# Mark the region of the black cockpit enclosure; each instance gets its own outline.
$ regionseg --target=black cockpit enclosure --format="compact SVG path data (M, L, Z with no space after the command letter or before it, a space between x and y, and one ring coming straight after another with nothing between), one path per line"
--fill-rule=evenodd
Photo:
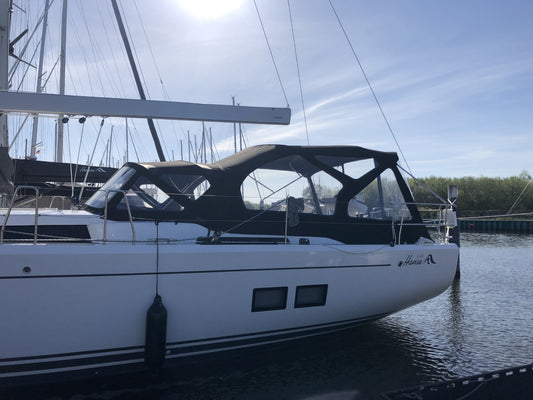
M107 202L107 218L113 220L129 220L128 206L134 220L167 221L197 223L213 232L270 236L285 235L305 237L326 237L348 244L393 244L399 236L402 243L414 243L421 237L429 238L409 189L397 166L398 158L396 153L381 152L354 146L307 146L262 145L252 147L211 164L201 164L182 161L149 163L127 163L96 193L85 204L85 210L103 215ZM290 213L290 224L286 221Z

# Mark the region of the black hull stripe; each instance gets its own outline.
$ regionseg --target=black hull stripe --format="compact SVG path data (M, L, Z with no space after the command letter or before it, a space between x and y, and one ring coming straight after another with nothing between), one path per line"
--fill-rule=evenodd
M370 264L368 265L334 266L301 267L289 267L269 268L251 269L253 268L241 269L209 270L204 270L198 271L196 270L168 272L159 272L159 275L173 275L192 274L215 273L249 272L277 271L294 270L307 270L330 269L368 268L381 267L390 267L392 264ZM147 272L145 273L136 273L84 274L47 275L35 275L13 276L4 276L0 277L0 280L19 279L32 279L55 278L74 278L118 276L146 276L157 275L157 272Z
M230 341L229 342L195 345L171 349L170 355L179 355L183 354L216 351L222 350L226 347L246 347L263 343L275 342L280 341L295 339L295 338L321 334L338 330L347 329L361 324L365 322L381 318L382 317L369 317L367 318L362 318L348 323L336 325L315 329L311 329L290 333L265 336L258 339L254 338Z
M229 339L234 339L238 340L246 338L255 337L259 335L264 335L283 334L296 331L307 331L311 329L329 328L338 325L343 325L361 321L377 319L389 315L386 313L366 317L344 320L330 322L318 324L307 325L291 328L280 329L254 332L245 334L239 334L190 340L186 341L172 342L167 343L166 347L175 346L181 346L189 344L222 341L226 341ZM127 352L133 350L137 350L144 349L144 346L132 346L128 347L112 348L90 351L65 353L48 355L26 357L8 358L0 359L0 362L8 362L25 361L42 359L57 358L74 357L87 355L88 356L100 353Z
M0 363L7 362L27 361L34 360L44 359L59 358L78 357L89 356L97 354L107 353L124 352L130 352L136 350L143 350L145 346L129 346L131 347L126 347L106 349L77 352L35 356L26 357L8 358L0 359Z
M368 320L373 320L382 318L390 313L382 313L366 317L342 320L318 324L306 325L297 327L255 332L244 334L240 334L214 337L175 342L168 342L166 346L180 346L189 344L213 342L231 339L241 339L253 337L260 335L266 335L281 334L298 331L308 331L312 329L317 330L321 328L328 328ZM135 350L144 349L144 346L132 346L128 347L112 348L80 352L76 352L47 355L24 357L8 358L0 359L0 362L11 362L35 360L42 359L57 358L74 357L102 353L125 352Z
M317 324L307 325L291 328L262 331L245 334L232 335L209 338L199 339L177 342L171 342L167 343L167 347L172 346L179 346L187 344L202 343L232 339L236 339L238 340L253 337L260 335L281 335L288 334L292 332L296 332L298 333L302 331L328 329L343 325L363 322L367 320L373 320L381 318L390 314L388 313L383 313L366 317L343 320Z
M87 366L88 369L91 365L121 362L126 362L132 360L144 359L144 351L141 352L130 353L93 357L67 359L52 361L33 363L9 365L0 367L0 375L9 373L12 374L18 372L41 371L56 369L65 369L74 368L82 366Z
M166 344L170 353L166 357L185 357L195 353L223 351L235 348L267 344L272 342L283 341L345 329L359 325L364 322L381 318L388 314L381 314L369 317L355 319L338 324L331 323L317 328L301 330L297 332L293 332L277 334L272 334L258 338L250 338L234 340L205 344L191 345L169 349L170 346L180 346L189 342L179 342ZM124 349L110 349L91 352L92 354L106 352L121 351L121 354L115 354L91 357L75 358L59 360L16 364L0 366L0 375L5 374L21 373L39 371L45 374L47 370L77 368L81 367L92 368L98 364L125 363L144 359L144 347L131 347L138 350L133 352L124 352ZM87 355L85 352L54 355L6 359L0 360L0 362L28 361L49 358L72 357L78 355ZM226 337L221 337L213 340L222 340ZM255 333L262 334L267 332Z

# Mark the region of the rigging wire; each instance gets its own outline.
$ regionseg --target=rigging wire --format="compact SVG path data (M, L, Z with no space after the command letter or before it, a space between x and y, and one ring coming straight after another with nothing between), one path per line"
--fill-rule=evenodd
M29 83L32 79L36 80L37 72L36 66L32 65L41 46L42 35L35 35L44 22L44 17L53 4L54 0L50 0L48 7L38 6L39 10L35 12L34 2L25 2L19 5L12 4L19 12L12 13L11 17L11 32L21 32L25 29L27 33L24 37L24 44L22 48L14 50L18 57L25 60L21 62L19 59L13 60L8 56L8 85L16 91L35 91L34 83ZM20 124L20 117L14 118L10 118L11 121L18 121L14 125L19 127L16 134L9 145L9 149L14 148L13 155L20 155L19 142L25 142L21 138L27 135L31 135L31 127L29 130L24 128L30 114L28 114ZM33 48L33 53L29 59L24 55ZM44 129L40 129L40 134L43 135ZM40 86L44 89L46 82ZM22 132L20 141L17 139ZM30 33L30 20L32 28ZM24 156L27 156L24 151Z
M142 30L150 52L158 78L162 87L164 87L163 81L157 63L156 63L154 54L149 40L146 31L143 21L140 14L137 6L137 2L134 0L134 4L137 15L141 25Z
M102 61L106 59L103 55L101 46L98 45L99 41L94 35L94 31L89 28L87 14L82 3L68 9L68 21L83 21L83 23L69 23L69 29L74 34L69 36L74 38L76 48L81 50L82 55L85 61L80 70L77 63L70 63L66 71L72 91L76 96L79 93L89 93L93 96L97 95L94 89L99 88L100 96L105 96L110 93L116 94L118 90L114 87L116 79L110 79L111 74L107 63ZM83 123L81 129L81 135L79 141L76 163L75 178L79 172L77 170L82 151L89 154L86 144L88 139L84 140L85 132L85 123ZM88 84L83 87L84 80L80 83L80 79L75 77L82 75L81 70L85 70ZM92 128L87 134L92 136L91 132L96 131L97 127L94 120L87 119L86 123L90 123ZM102 75L107 76L109 84L105 85L102 79ZM101 25L104 25L103 20Z
M81 202L83 192L86 185L87 180L90 169L91 164L92 166L92 161L94 154L96 150L96 146L100 137L104 123L105 119L103 117L100 124L100 129L99 129L95 144L89 160L87 164L87 168L84 180L81 188L79 198Z
M437 198L444 204L450 204L450 201L445 200L440 196L433 190L423 182L417 178L409 171L404 168L400 165L398 163L398 167L407 174L414 180L424 188L434 195Z
M306 110L304 102L303 90L302 86L301 75L299 66L299 62L296 43L295 36L293 20L291 10L290 4L290 0L287 0L287 4L291 28L294 50L296 65L299 84L300 95L302 107L304 123L306 135L307 145L310 145L309 134L306 114Z
M89 46L91 51L91 55L94 60L98 60L97 53L97 47L94 42L94 38L88 25L87 18L84 7L82 2L80 5L80 10L82 17L83 25L87 33L88 41ZM99 62L94 62L94 67L96 71L95 76L102 92L105 96L106 91L101 77L102 75L100 69L104 64Z
M355 50L343 25L333 5L331 0L328 0L338 22L351 50L369 88L373 97L390 132L409 171L412 171L406 159L397 139L378 98L371 84Z
M107 43L112 55L112 65L110 66L108 62L102 62L97 60L105 60L106 58L103 54L101 46L96 46L93 44L97 41L92 32L89 28L88 30L86 13L82 5L80 9L84 21L89 39L89 43L92 50L92 54L95 61L97 72L96 76L100 85L103 94L105 95L106 91L113 93L117 97L121 97L117 94L125 92L123 83L121 78L121 74L118 68L114 52L111 46L111 40L109 36L108 31L105 27L106 24L101 12L100 8L98 8L101 24L104 28L104 32L107 38ZM102 79L102 75L101 71L103 71L103 75L108 77L107 81L111 84L104 86ZM117 75L119 78L117 83L115 78ZM111 156L111 146L108 154ZM111 67L114 66L114 74Z
M533 180L530 179L527 183L524 188L521 192L516 200L510 208L507 213L507 214L511 214L511 213L518 204L526 191L527 187L533 182Z
M162 88L165 100L170 100L167 92L164 85L163 80L154 55L153 50L151 45L140 13L137 6L137 2L135 0L134 3L135 9L147 44L151 55L152 61L154 65L158 78ZM159 137L162 142L167 154L170 154L169 147L166 142L164 135L160 134ZM157 126L158 132L162 132L164 131L161 127L159 122L157 119L153 121ZM174 133L177 140L177 135L174 128L174 124L172 122L171 125L173 127ZM145 86L147 86L146 83L145 81ZM143 80L144 82L144 75Z
M22 49L18 52L18 56L21 60L23 58L27 49L31 42L34 35L38 29L44 18L45 13L49 10L44 10L41 14L36 24L31 33L28 31L29 33L27 37L26 42ZM8 72L8 83L12 79L15 72L17 68L20 63L20 59L17 59L10 68ZM53 2L53 1L49 5L49 9Z
M33 61L36 55L39 48L40 42L40 40L35 47L34 51L29 61L27 62L30 64L24 64L24 71L21 79L17 88L17 91L20 91L22 86L25 82L25 78L28 73L29 71L30 73L30 65ZM9 77L9 83L13 79L13 75L11 75L10 79Z
M50 72L47 73L47 76L44 82L42 85L41 90L42 88L43 92L48 83L52 75L60 60L60 57L58 56L55 62L50 71Z
M268 40L268 37L258 8L256 0L254 0L254 4L264 36L273 63L283 95L287 104L287 107L289 107L289 104L287 96L280 75L270 44Z
M73 171L72 159L71 144L70 126L71 125L67 124L67 137L68 149L69 169L71 182L71 198L74 198L75 192L75 185Z
M118 85L119 93L124 93L126 92L123 80L122 79L123 74L120 73L121 71L118 66L117 61L115 54L111 45L113 39L120 37L116 24L111 24L115 31L115 36L110 36L110 35L106 26L106 20L103 16L100 7L97 7L100 19L102 22L102 27L106 37L106 42L110 51L111 58L115 73L114 77L119 79L113 79L110 81ZM111 10L108 10L109 15L113 15L112 14ZM107 2L106 3L109 7L111 3Z
M140 75L140 79L142 79L143 89L145 93L146 98L149 99L151 98L148 91L148 86L145 77L135 45L135 41L129 40L133 55ZM157 135L162 143L161 144L163 155L166 151L168 159L168 148L164 139L161 135ZM123 22L125 26L125 30L127 31L127 35L130 39L133 37L130 30L127 19L123 17ZM156 119L151 122L157 125L159 133L161 130L159 124ZM121 2L119 0L119 7L120 5L122 15L125 15L124 9Z
M137 5L137 1L134 0L134 4L136 12L142 28L143 33L149 49L151 56L161 87L163 94L164 100L171 101L170 97L167 90L162 78L152 47L150 41L146 32L145 26ZM171 120L171 126L178 146L179 148L179 141L175 126L175 122L177 122L182 132L182 135L185 136L185 131L179 120L177 121ZM162 131L159 126L159 122L156 120L157 125L160 132ZM164 137L160 138L164 141Z
M141 160L137 151L137 147L135 145L135 141L142 142L137 127L135 119L129 120L130 134L130 141L134 148L137 159L137 162ZM113 51L110 45L113 62L114 68L115 68L113 76L119 76L120 88L121 90L117 91L122 94L123 97L126 92L123 80L120 78L124 75L122 70L119 69L116 58L115 59L114 54L120 51ZM120 38L120 35L118 27L116 23L111 23L111 29L114 35L110 36L108 34L108 42L111 43L111 39ZM122 53L122 55L127 61L126 51L123 44L118 44L118 47ZM113 14L112 7L110 2L106 2L108 9L103 11L111 15ZM108 21L102 17L101 17L102 21ZM142 159L148 159L143 156Z
M75 166L74 177L78 178L77 177L77 171L79 164L79 160L80 156L81 148L83 141L84 132L85 128L85 124L82 125L81 134L77 155ZM69 124L66 125L69 126Z
M64 72L68 74L70 83L73 89L74 94L78 94L76 85L77 81L72 76L73 73L77 75L82 76L82 75L76 67L81 64L81 69L85 69L86 74L85 75L87 79L89 91L91 96L95 96L94 89L95 85L93 85L93 78L95 74L91 73L89 67L91 64L88 59L87 54L89 52L85 51L85 50L84 43L81 39L80 33L78 29L78 24L74 23L69 24L70 29L73 33L76 40L80 48L84 49L81 53L83 57L84 63L73 63L68 65L67 71ZM72 12L70 8L68 11L69 19Z
M146 81L143 70L141 67L140 60L138 54L136 50L135 41L131 40L132 36L127 19L127 18L123 17L123 22L125 26L129 40L130 46L132 48L132 52L135 58L136 65L141 77L143 85L143 89L145 93L147 99L150 99L151 97L149 93ZM122 15L124 16L126 15L121 1L118 1L121 11Z
M130 140L133 147L137 162L140 162L141 158L139 155L136 144L134 143L136 143L133 137L132 138L132 133L135 133L137 136L138 134L137 128L134 124L130 129Z

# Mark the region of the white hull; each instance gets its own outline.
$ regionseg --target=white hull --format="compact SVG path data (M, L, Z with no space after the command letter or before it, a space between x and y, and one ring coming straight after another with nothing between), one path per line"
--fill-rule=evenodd
M396 165L398 155L349 146L297 146L267 145L254 147L210 165L183 162L127 164L84 204L85 211L37 210L10 209L1 214L0 273L0 383L25 378L70 372L96 373L144 367L145 362L152 371L158 370L163 359L167 363L305 337L347 328L391 314L440 294L451 284L457 268L458 248L452 244L434 244ZM158 293L166 309L166 323L147 326L158 315L148 311ZM314 181L329 185L333 195L320 200ZM250 186L269 190L254 200ZM260 176L267 178L268 185L257 183Z
M458 250L455 245L346 245L340 244L236 245L162 244L158 247L152 243L65 244L5 244L0 247L1 270L0 281L1 305L0 380L30 375L90 369L116 365L143 364L146 320L146 313L154 298L157 280L160 294L168 313L167 338L167 360L282 341L342 329L395 312L440 294L451 284L456 270ZM252 312L253 289L287 287L285 309ZM295 308L295 287L305 285L328 285L325 305Z

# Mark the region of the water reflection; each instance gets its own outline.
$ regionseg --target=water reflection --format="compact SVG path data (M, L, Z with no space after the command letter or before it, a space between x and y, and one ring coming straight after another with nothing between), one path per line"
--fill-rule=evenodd
M521 234L506 234L484 233L463 233L461 236L461 247L472 247L495 248L518 248L531 247L533 244L533 235Z
M446 359L451 368L447 368L448 372L447 374L449 378L456 377L452 375L458 375L458 366L460 363L460 358L464 351L465 336L464 325L464 312L461 300L461 279L454 281L448 291L448 310L447 321L445 325L449 335L448 340L450 347Z

